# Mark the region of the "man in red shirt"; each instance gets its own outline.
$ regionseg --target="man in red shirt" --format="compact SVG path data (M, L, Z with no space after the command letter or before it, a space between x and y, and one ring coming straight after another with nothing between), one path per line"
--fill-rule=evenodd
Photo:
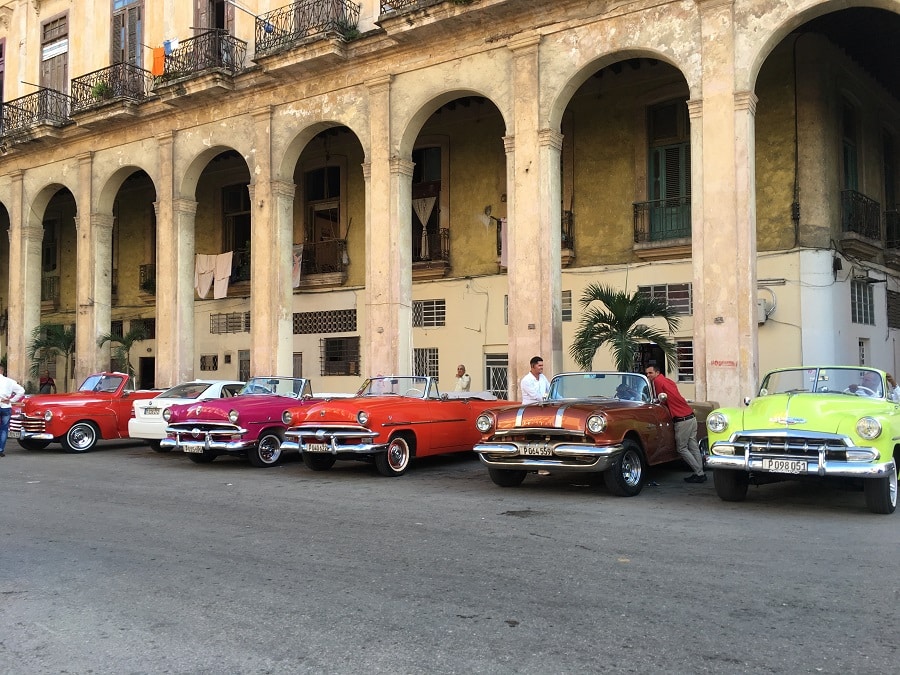
M645 369L645 373L651 382L661 403L666 405L673 419L677 451L692 470L692 474L684 479L689 483L702 483L708 480L704 472L702 459L697 439L697 422L693 410L678 390L675 382L662 375L656 366L650 365Z

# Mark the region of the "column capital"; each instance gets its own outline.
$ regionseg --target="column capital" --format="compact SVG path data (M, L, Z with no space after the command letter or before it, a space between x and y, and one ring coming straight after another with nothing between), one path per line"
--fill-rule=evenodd
M393 75L388 74L365 81L365 86L369 89L371 93L382 93L389 90L393 79Z
M687 101L687 105L689 117L692 120L700 119L702 117L703 99L691 99Z
M155 136L155 137L159 145L170 145L174 143L175 133L174 131L166 131Z
M506 154L510 154L514 152L515 148L515 135L508 135L503 137L504 149Z
M536 52L542 39L541 34L528 33L527 34L519 35L509 40L507 44L508 48L517 55L527 55L530 53Z
M735 110L743 110L748 111L755 116L758 98L753 91L739 91L734 93Z
M252 111L250 114L254 121L265 120L263 121L268 121L271 117L273 109L273 106L269 105Z
M271 190L273 197L292 199L296 193L296 185L290 181L273 180L270 184Z
M558 151L561 151L563 142L563 135L554 129L546 128L538 131L538 142L540 147L551 147Z
M90 214L90 221L93 227L97 229L105 229L112 230L114 223L114 217L112 213L104 213L94 212Z
M198 202L195 200L184 198L173 199L173 211L177 213L191 215L195 215L198 207Z
M27 225L23 225L20 230L22 240L27 242L40 244L43 240L44 230L43 226Z
M701 12L711 10L715 10L725 6L730 7L734 4L734 0L694 0Z
M76 155L76 160L82 165L87 164L91 162L93 157L93 152L89 151Z
M372 167L371 162L365 162L361 164L364 179L367 183L371 177Z
M395 156L390 159L390 173L404 175L412 177L415 165L412 161Z

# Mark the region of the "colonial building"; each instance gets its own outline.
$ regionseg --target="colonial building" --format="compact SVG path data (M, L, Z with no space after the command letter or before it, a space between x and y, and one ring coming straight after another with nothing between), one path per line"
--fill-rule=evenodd
M143 385L162 387L190 378L296 373L312 378L314 390L353 391L367 374L432 373L450 390L457 364L466 364L475 388L515 395L531 356L541 354L548 374L575 368L568 350L583 310L578 300L589 284L663 297L680 314L678 379L689 396L735 404L768 368L808 363L861 363L898 371L900 312L900 68L895 38L900 32L900 0L787 0L590 1L586 0L204 0L0 0L0 225L9 233L0 246L1 345L13 376L28 381L27 351L35 328L47 323L76 327L75 380L110 365L109 343L98 348L98 336L143 326L150 336L130 352ZM654 344L641 348L641 363L662 360ZM611 367L610 354L601 349L594 367Z

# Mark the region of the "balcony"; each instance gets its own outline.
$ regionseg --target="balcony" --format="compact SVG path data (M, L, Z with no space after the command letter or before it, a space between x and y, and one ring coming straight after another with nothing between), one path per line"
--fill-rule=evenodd
M179 46L165 56L164 72L156 79L154 90L167 103L178 106L186 104L186 97L192 102L205 100L233 90L233 76L244 69L246 54L246 42L238 39L223 30L211 30L180 42Z
M334 239L317 242L304 242L299 285L301 289L341 286L347 280L346 266L349 262L346 251L346 241L342 239Z
M574 218L574 212L566 210L562 212L561 231L561 267L569 267L575 258Z
M44 311L53 311L58 309L60 296L60 278L56 276L45 276L41 278L41 309Z
M256 17L254 59L268 71L281 71L309 68L314 61L317 65L346 58L342 44L359 36L358 26L360 6L348 0L300 0L289 5ZM281 55L281 59L267 58Z
M420 227L414 229L412 245L412 280L434 279L444 277L450 270L450 240L448 227L429 231Z
M635 253L639 257L646 260L677 258L688 256L691 251L691 203L689 194L633 204L633 213Z
M156 297L156 266L154 262L147 264L143 264L139 266L139 292L143 300L151 304L155 303Z
M516 3L524 6L516 10L512 8L503 8L501 2L489 2L485 0L380 0L380 14L375 23L386 31L393 41L422 43L437 38L465 25L471 26L473 22L506 16L512 17L533 3L533 1ZM473 12L479 15L473 18Z
M152 83L152 76L150 72L129 63L118 63L109 67L75 78L71 82L71 92L72 98L71 109L72 115L102 108L110 108L111 104L118 103L115 110L131 117L134 113L134 104L141 102L149 96Z
M841 201L841 245L844 252L870 259L874 259L882 249L881 214L880 203L854 190L842 190L840 195Z
M885 211L884 216L885 246L885 263L896 268L900 268L900 208L896 207L894 209Z
M58 91L41 87L37 92L2 103L2 117L0 117L0 136L15 141L41 140L45 138L59 138L58 129L72 123L70 116L71 100L68 95Z

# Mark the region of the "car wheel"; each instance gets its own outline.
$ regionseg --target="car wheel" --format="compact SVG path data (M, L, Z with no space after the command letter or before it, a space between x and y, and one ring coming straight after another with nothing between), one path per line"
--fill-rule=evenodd
M204 464L212 462L218 456L210 451L206 450L201 453L187 453L189 459L195 463Z
M734 502L743 501L746 497L749 484L749 475L743 471L720 469L713 470L714 483L717 494L723 501L729 501Z
M883 514L890 514L895 511L897 504L898 482L896 469L891 476L864 480L864 487L866 503L869 510L874 513Z
M172 448L162 448L160 440L148 440L147 442L153 451L162 453L165 452L170 452Z
M282 456L281 448L282 438L277 432L269 431L262 434L259 438L255 448L248 450L248 458L251 464L256 467L268 467L273 466L279 462Z
M387 477L394 477L402 475L407 469L410 461L411 454L409 446L406 440L400 436L395 436L389 443L386 452L376 455L375 460L376 467L380 474Z
M18 444L26 450L32 451L41 450L47 447L52 441L39 440L25 439L18 439Z
M324 471L332 468L335 463L336 459L333 455L321 454L304 452L302 455L303 462L308 468L314 471Z
M527 471L522 471L503 469L489 468L488 471L492 482L501 487L517 487L524 481Z
M95 447L99 437L99 433L96 427L90 422L80 422L75 424L71 427L63 438L62 443L63 448L68 452L73 453L82 453L90 451Z
M606 485L609 491L616 496L631 497L640 493L644 484L644 465L640 447L633 441L626 439L623 443L624 451L617 457L612 466L603 473Z

